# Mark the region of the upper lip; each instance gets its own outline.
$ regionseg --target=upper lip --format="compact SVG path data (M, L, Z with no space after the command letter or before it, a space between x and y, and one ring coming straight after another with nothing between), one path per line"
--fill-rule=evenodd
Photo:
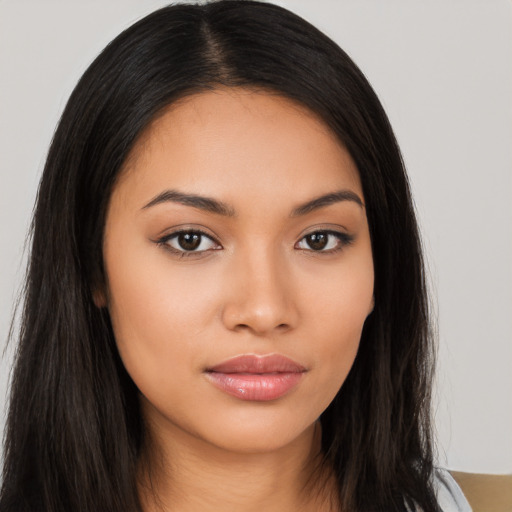
M207 369L208 372L227 373L246 373L255 374L278 373L298 373L306 371L305 367L285 356L279 354L259 355L248 354L231 358Z

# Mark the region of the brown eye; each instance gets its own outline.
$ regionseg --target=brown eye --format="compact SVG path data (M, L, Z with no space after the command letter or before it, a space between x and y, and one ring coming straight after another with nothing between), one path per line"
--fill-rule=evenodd
M328 234L323 232L318 232L305 236L305 240L308 246L315 251L322 250L327 246L328 240Z
M194 251L200 246L201 242L202 235L195 233L180 233L177 238L177 242L180 248L186 251Z
M180 231L165 237L159 241L159 243L167 246L175 252L186 253L199 253L220 248L220 246L210 237L199 231Z
M353 242L354 236L345 233L332 231L315 231L305 236L297 243L296 248L317 252L330 253L339 250Z

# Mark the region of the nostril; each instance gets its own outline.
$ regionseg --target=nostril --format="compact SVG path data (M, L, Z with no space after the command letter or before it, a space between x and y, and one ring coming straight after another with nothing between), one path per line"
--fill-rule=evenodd
M280 331L281 332L287 331L290 329L290 325L286 323L282 323L276 326L276 330Z
M244 331L248 330L253 331L259 333L263 333L268 331L272 329L258 327L243 323L238 323L234 328L235 331ZM286 323L277 324L273 329L279 331L286 331L290 329L290 325Z
M230 330L241 332L250 331L258 335L267 334L273 332L283 334L294 328L297 318L297 312L294 306L287 301L283 300L275 301L271 302L252 297L247 301L237 300L239 297L235 297L221 309L221 320L226 327Z

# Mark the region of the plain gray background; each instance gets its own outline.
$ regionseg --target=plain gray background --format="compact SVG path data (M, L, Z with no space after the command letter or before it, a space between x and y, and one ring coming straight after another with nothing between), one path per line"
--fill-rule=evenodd
M285 0L278 2L310 20L338 42L355 59L378 93L395 129L410 174L423 232L438 320L440 350L436 403L436 423L439 435L439 463L455 469L479 472L512 472L512 54L512 3L508 0L306 0ZM0 347L4 346L14 301L23 273L23 244L46 151L59 115L77 79L105 44L136 19L167 2L159 0L0 0ZM4 409L10 353L0 362L0 410Z

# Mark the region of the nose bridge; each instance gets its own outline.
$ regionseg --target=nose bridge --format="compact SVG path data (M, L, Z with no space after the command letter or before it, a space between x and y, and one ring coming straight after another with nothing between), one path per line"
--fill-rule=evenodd
M247 329L261 335L277 329L286 330L294 326L297 317L291 292L286 257L274 246L262 243L245 250L241 250L233 257L231 272L231 289L224 308L224 320L229 329Z

